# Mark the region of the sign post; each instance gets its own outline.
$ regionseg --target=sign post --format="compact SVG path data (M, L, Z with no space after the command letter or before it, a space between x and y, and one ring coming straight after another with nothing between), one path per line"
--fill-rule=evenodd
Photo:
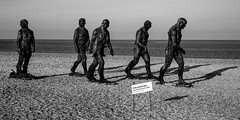
M147 82L145 83L134 84L134 82L132 86L133 101L133 118L134 116L135 108L134 110L135 106L134 95L137 94L147 92L149 92L150 104L150 112L153 112L152 111L151 98L150 91L154 90L153 89L152 84L152 82ZM151 113L150 113L150 117L151 117Z
M145 82L147 83L143 83L132 85L132 94L137 94L151 91L153 90L152 86L152 82Z

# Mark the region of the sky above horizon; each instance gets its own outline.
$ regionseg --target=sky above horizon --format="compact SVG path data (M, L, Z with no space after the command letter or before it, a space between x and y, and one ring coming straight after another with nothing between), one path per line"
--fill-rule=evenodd
M29 28L33 30L36 39L72 39L74 30L78 27L78 20L82 17L86 19L86 27L91 35L93 30L101 25L102 20L106 18L109 19L110 23L109 32L110 30L111 39L135 39L135 32L141 27L142 27L145 20L150 20L152 23L152 27L149 31L150 36L149 39L166 40L167 38L167 33L170 27L175 24L178 18L185 17L188 21L186 28L182 31L183 35L182 39L193 40L240 40L240 0L164 0L0 0L0 39L16 39L17 33L20 28L19 21L24 18L29 21Z

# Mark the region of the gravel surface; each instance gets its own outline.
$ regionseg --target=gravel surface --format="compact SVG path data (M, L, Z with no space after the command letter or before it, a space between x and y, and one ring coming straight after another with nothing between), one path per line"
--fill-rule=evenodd
M146 71L142 58L132 72L137 78L132 80L128 79L124 79L125 75L124 70L127 64L132 60L133 56L109 56L105 57L105 78L111 81L117 82L117 85L108 85L89 82L85 77L68 76L70 69L77 57L76 54L40 53L34 53L30 61L29 68L29 72L38 79L32 80L25 80L8 78L12 68L15 71L18 56L15 52L0 52L0 119L7 120L18 119L22 120L26 119L35 120L41 119L58 120L139 120L228 120L240 120L240 59L205 59L189 58L185 59L184 79L188 82L193 84L193 88L175 87L177 80L177 65L174 60L164 77L166 85L154 85L157 81L153 79L146 80ZM152 81L153 85L153 91L134 95L131 94L131 85L139 83L142 83ZM160 57L151 57L151 70L155 76L159 76L159 70L164 62L164 58ZM88 54L88 67L92 61L92 57ZM83 73L81 65L77 68L77 72ZM96 70L96 78L99 78Z

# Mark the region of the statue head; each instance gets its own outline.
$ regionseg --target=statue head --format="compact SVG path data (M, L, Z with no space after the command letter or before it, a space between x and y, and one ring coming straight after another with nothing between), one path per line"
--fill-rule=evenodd
M79 25L80 27L84 27L86 23L86 22L84 18L80 18L79 21Z
M186 27L187 21L185 18L182 17L178 19L177 24L179 28L184 29Z
M148 20L147 19L144 23L144 28L147 30L151 28L152 23Z
M109 26L110 23L108 19L104 19L102 22L102 28L106 30Z
M23 28L28 28L28 21L26 19L22 19L20 22L20 26Z

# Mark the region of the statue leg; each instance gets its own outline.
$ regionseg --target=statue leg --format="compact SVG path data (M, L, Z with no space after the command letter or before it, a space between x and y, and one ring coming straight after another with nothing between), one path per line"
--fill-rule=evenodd
M89 67L86 77L90 80L88 81L96 81L96 78L94 76L94 72L96 68L98 65L98 60L97 55L94 55L93 62Z
M134 77L131 73L131 71L138 62L140 58L140 55L134 56L134 59L130 62L125 70L125 74L126 73L128 78L133 79Z
M106 80L104 76L104 65L105 63L103 57L99 55L98 57L98 61L99 65L98 71L100 79L100 83L104 83Z
M23 70L23 74L26 75L27 75L28 71L27 70L30 58L31 58L31 53L27 54L26 55L24 61Z
M84 75L88 74L87 73L87 58L85 54L84 54L82 58L82 64L84 72Z
M21 70L24 58L23 55L19 54L19 57L18 62L16 68L17 75L21 78L22 76L22 70Z
M178 54L175 58L176 61L178 65L178 74L179 80L178 78L179 82L184 82L183 78L184 64L183 56L180 54Z
M139 47L134 47L133 51L134 53L134 59L130 62L125 70L126 75L127 73L127 78L133 79L134 77L131 73L131 71L138 62L140 58L140 54L141 56L140 52L141 52Z
M105 48L104 46L101 51L101 54L104 58L106 56L104 52Z
M160 84L164 84L164 79L163 78L166 71L170 66L172 62L173 56L173 54L166 54L169 52L166 52L165 61L164 65L161 67L159 77L158 79Z
M74 63L71 69L71 73L74 74L77 67L81 62L82 61L82 57L80 53L78 53L78 57L76 61Z
M145 66L147 73L149 79L155 78L152 73L150 67L150 57L148 51L146 51L142 56L143 59L145 63Z
M175 59L178 64L178 79L179 77L178 82L176 85L178 87L192 87L192 85L188 83L185 82L183 78L184 66L184 61L183 57L181 53L177 53L179 54L175 57Z

